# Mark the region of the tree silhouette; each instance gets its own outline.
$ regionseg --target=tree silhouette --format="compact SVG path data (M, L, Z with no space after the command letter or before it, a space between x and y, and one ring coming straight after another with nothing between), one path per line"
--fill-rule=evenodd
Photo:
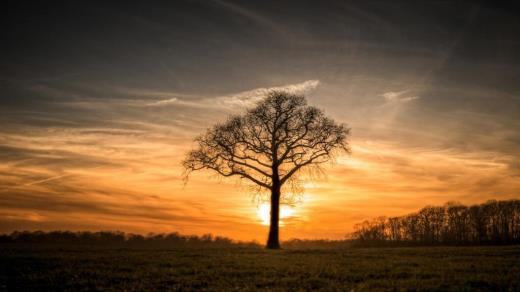
M400 217L394 217L390 218L380 217L370 221L365 221L355 226L355 232L350 236L363 245L383 245L387 244L398 245L424 245L447 244L457 245L506 244L520 244L520 200L514 200L501 201L491 200L485 203L468 207L456 202L449 202L442 206L429 206L422 208L419 212Z
M308 106L305 97L278 91L272 91L253 108L249 109L244 115L230 117L224 124L218 124L196 139L198 147L189 153L183 163L186 173L186 179L193 170L210 169L225 177L231 177L235 176L250 181L260 188L270 191L271 210L270 215L270 227L267 244L267 248L276 249L280 247L279 240L279 220L281 191L283 186L288 182L295 182L298 173L303 169L319 168L320 165L330 160L338 150L350 152L347 140L350 130L343 125L337 124L316 107Z

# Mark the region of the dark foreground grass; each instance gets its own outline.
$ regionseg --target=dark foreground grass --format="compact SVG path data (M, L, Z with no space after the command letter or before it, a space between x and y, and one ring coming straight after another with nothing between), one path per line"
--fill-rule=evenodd
M326 250L290 250L272 251L254 248L186 249L159 250L62 248L24 247L0 246L0 290L118 290L200 290L221 291L244 290L312 290L364 291L385 290L520 291L520 246L482 247L389 248Z

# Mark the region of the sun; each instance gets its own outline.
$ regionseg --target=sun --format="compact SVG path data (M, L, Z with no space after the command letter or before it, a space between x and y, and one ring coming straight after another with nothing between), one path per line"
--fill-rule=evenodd
M270 223L270 204L266 203L263 203L258 206L257 211L257 215L262 225L264 225L268 226ZM281 205L280 208L280 226L284 226L284 219L286 219L290 217L294 217L294 215L295 211L293 207L286 205Z

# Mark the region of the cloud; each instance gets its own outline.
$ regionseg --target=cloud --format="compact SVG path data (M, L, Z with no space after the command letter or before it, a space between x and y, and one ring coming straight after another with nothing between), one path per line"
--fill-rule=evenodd
M179 99L175 97L173 98L159 101L149 104L150 105L154 106L161 105L174 104L180 101L179 100Z
M187 100L176 97L161 100L146 104L149 106L156 106L179 105L198 107L222 107L226 108L233 107L248 107L253 105L266 96L270 91L283 91L294 94L304 94L316 89L320 82L319 80L309 80L295 84L290 84L272 87L263 87L228 95L213 97L206 97L195 100Z
M269 92L274 91L283 91L294 94L303 94L313 90L319 85L319 80L308 80L301 83L295 84L291 84L282 86L266 88L258 88L251 90L242 92L228 96L223 96L218 98L221 104L225 106L250 106L254 104L266 96Z
M406 102L418 99L421 97L414 95L405 95L411 90L403 90L405 91L393 92L395 91L390 91L382 94L381 96L388 102Z

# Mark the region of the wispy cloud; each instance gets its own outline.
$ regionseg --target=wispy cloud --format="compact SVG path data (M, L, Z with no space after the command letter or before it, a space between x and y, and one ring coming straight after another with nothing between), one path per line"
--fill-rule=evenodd
M386 92L381 95L386 101L391 102L406 102L414 100L421 98L420 97L416 95L406 94L411 92L409 91L411 90L404 90L402 91L392 91Z
M206 97L195 100L182 99L177 96L153 102L146 105L151 106L156 106L179 105L198 107L248 107L253 105L266 96L270 91L283 91L295 94L304 94L316 89L320 82L319 80L308 80L300 83L271 87L263 87L227 95L214 97Z
M239 5L234 4L226 1L218 0L214 0L213 2L218 4L235 13L241 16L251 20L277 33L285 36L289 34L289 31L285 30L280 24L278 24L267 17L259 13Z

